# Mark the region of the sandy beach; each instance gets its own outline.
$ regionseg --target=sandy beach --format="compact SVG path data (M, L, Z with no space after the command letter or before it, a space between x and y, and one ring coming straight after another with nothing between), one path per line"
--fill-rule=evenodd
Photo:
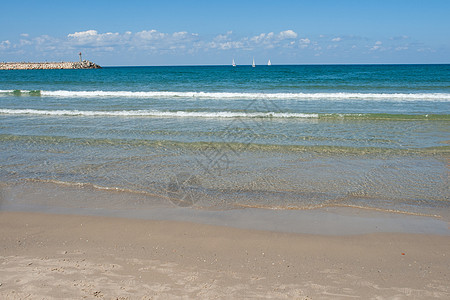
M352 235L314 235L243 229L186 222L145 220L94 216L64 215L23 212L0 212L0 299L51 299L55 298L76 299L179 299L264 299L346 299L351 298L374 299L419 299L438 298L447 299L450 295L449 279L450 261L450 237L446 235L399 233L379 233Z
M447 65L280 65L269 66L171 66L107 67L97 70L1 71L0 88L0 299L424 299L450 299L450 230L449 163L450 151L448 140L450 91Z

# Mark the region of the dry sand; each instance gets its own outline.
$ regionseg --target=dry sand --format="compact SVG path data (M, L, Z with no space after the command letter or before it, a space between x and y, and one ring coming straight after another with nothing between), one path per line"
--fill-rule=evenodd
M450 236L446 236L400 233L379 233L360 235L336 236L311 235L252 230L172 221L157 221L101 217L15 212L0 212L0 299L79 299L83 298L92 299L244 299L248 298L307 299L407 299L450 298Z

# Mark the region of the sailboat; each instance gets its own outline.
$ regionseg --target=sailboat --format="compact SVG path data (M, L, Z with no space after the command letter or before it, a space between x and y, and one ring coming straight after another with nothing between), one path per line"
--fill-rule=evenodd
M273 65L272 64L270 60L269 58L268 63L267 65L269 66Z
M235 67L236 67L236 64L233 58L232 62L232 66Z
M252 67L255 67L255 62L253 57Z

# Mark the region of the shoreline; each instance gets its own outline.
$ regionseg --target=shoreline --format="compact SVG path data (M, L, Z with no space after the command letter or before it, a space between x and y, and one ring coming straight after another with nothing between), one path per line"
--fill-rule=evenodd
M378 233L342 236L284 233L182 222L129 219L94 216L66 215L1 211L0 216L0 262L2 266L0 273L0 295L6 298L22 299L99 297L119 299L152 298L194 299L229 298L242 298L341 299L350 297L402 299L413 296L421 298L448 298L450 294L448 285L450 240L448 236L402 233Z
M321 207L280 209L232 205L223 208L198 205L193 201L192 206L184 206L165 195L163 190L160 194L136 193L114 189L99 188L89 185L72 185L51 183L29 182L24 183L0 185L0 211L40 213L48 213L60 215L72 215L101 217L125 218L134 220L179 221L255 230L289 233L343 236L376 233L399 233L428 234L450 236L450 212L442 209L422 207L416 211L397 211L386 209L382 210L376 207L360 207L328 204Z
M84 60L79 62L4 62L0 63L0 70L26 70L47 69L98 69L102 68L102 67L94 63L87 60Z
M299 210L278 210L255 208L242 208L226 210L209 210L196 208L165 205L151 207L101 208L71 207L40 205L18 205L2 205L0 212L15 213L48 214L58 216L64 215L76 217L111 218L157 222L187 222L195 224L217 226L236 229L264 231L282 234L303 234L323 236L352 236L370 234L419 234L441 236L450 238L450 224L447 217L441 216L434 216L416 215L374 210L365 208L345 207L328 207Z

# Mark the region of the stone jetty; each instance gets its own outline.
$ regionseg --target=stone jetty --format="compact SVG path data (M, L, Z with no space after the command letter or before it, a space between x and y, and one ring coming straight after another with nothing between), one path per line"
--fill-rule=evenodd
M39 63L25 62L8 62L0 63L0 70L23 70L46 69L98 69L102 67L88 60L84 60L79 62L43 62Z

